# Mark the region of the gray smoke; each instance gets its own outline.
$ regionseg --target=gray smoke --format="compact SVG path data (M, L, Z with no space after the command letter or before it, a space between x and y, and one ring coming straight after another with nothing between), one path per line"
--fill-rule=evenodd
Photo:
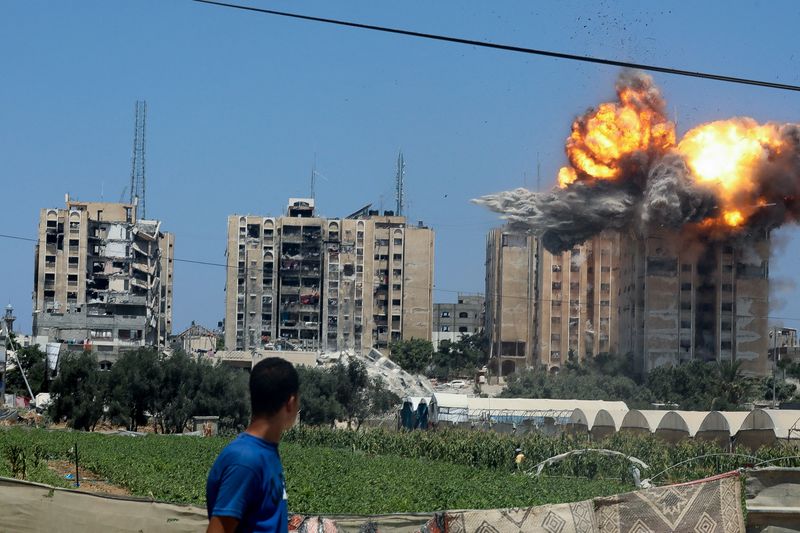
M621 229L630 225L637 204L642 196L636 190L622 186L615 182L601 182L590 185L582 182L576 182L567 189L557 189L549 192L537 193L521 188L482 197L473 201L501 214L513 231L537 234L547 249L554 252L567 250L605 229Z
M696 186L691 179L690 172L683 158L678 153L669 153L655 163L648 174L642 201L641 221L643 225L652 224L671 227L678 227L688 222L697 222L708 216L713 216L713 212L716 208L716 202L713 194L709 191Z

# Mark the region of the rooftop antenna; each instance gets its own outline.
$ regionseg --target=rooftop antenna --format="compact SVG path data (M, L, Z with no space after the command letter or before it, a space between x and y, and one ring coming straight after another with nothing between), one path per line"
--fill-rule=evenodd
M315 188L316 166L316 154L315 152L312 168L310 184L310 197L315 200Z
M135 106L135 126L132 159L132 164L130 188L130 204L134 204L134 199L138 200L137 218L146 219L146 208L145 195L146 191L145 180L145 136L146 114L147 105L145 101L136 101Z
M402 216L405 207L404 188L404 180L405 168L402 150L400 150L397 161L397 169L395 181L395 189L396 203L395 216Z

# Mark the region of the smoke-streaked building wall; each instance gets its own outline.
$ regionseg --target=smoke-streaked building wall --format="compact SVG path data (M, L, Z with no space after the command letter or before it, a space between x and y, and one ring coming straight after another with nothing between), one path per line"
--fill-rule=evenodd
M711 242L684 241L678 233L651 229L645 236L628 235L623 237L620 258L619 328L621 353L633 353L641 370L647 372L659 366L696 360L711 361L741 361L743 372L761 376L768 373L768 264L770 249L768 235L746 244L735 241Z
M535 311L538 240L534 237L513 232L505 228L493 228L488 234L486 244L486 280L485 329L490 339L490 357L496 371L504 376L535 363Z
M122 352L144 346L164 347L171 332L174 236L161 231L160 221L137 219L136 204L81 202L67 198L65 209L41 209L35 267L33 299L33 335L74 345L76 349L93 349L103 367L112 364Z
M554 254L541 248L538 255L538 282L536 313L537 354L540 363L550 369L558 368L571 358L576 361L602 353L614 353L618 350L617 275L618 271L619 235L615 232L606 232L562 253Z
M225 344L228 350L262 349L283 340L299 349L335 351L349 349L360 351L374 347L385 351L392 341L412 338L431 339L434 231L422 225L408 225L406 218L373 211L342 219L318 217L315 212L314 199L290 199L285 216L273 217L232 215L228 219Z

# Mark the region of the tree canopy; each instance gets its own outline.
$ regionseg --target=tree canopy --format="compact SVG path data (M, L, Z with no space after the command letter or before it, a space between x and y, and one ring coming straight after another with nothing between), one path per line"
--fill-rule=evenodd
M366 418L383 414L400 404L400 397L386 389L380 378L370 378L363 363L357 360L351 359L347 363L339 362L327 368L298 367L300 382L301 422L313 425L331 425L336 421L346 421L349 428L354 424L357 429Z

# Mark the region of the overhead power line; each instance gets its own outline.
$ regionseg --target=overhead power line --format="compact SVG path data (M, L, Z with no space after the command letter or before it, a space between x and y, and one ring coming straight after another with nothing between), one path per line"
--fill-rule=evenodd
M395 28L360 23L336 19L312 16L210 0L191 0L195 2L245 11L355 28L426 39L540 56L648 71L687 77L699 78L725 82L800 92L800 86L724 75L704 72L694 71L601 58L583 55L573 54L462 38Z

